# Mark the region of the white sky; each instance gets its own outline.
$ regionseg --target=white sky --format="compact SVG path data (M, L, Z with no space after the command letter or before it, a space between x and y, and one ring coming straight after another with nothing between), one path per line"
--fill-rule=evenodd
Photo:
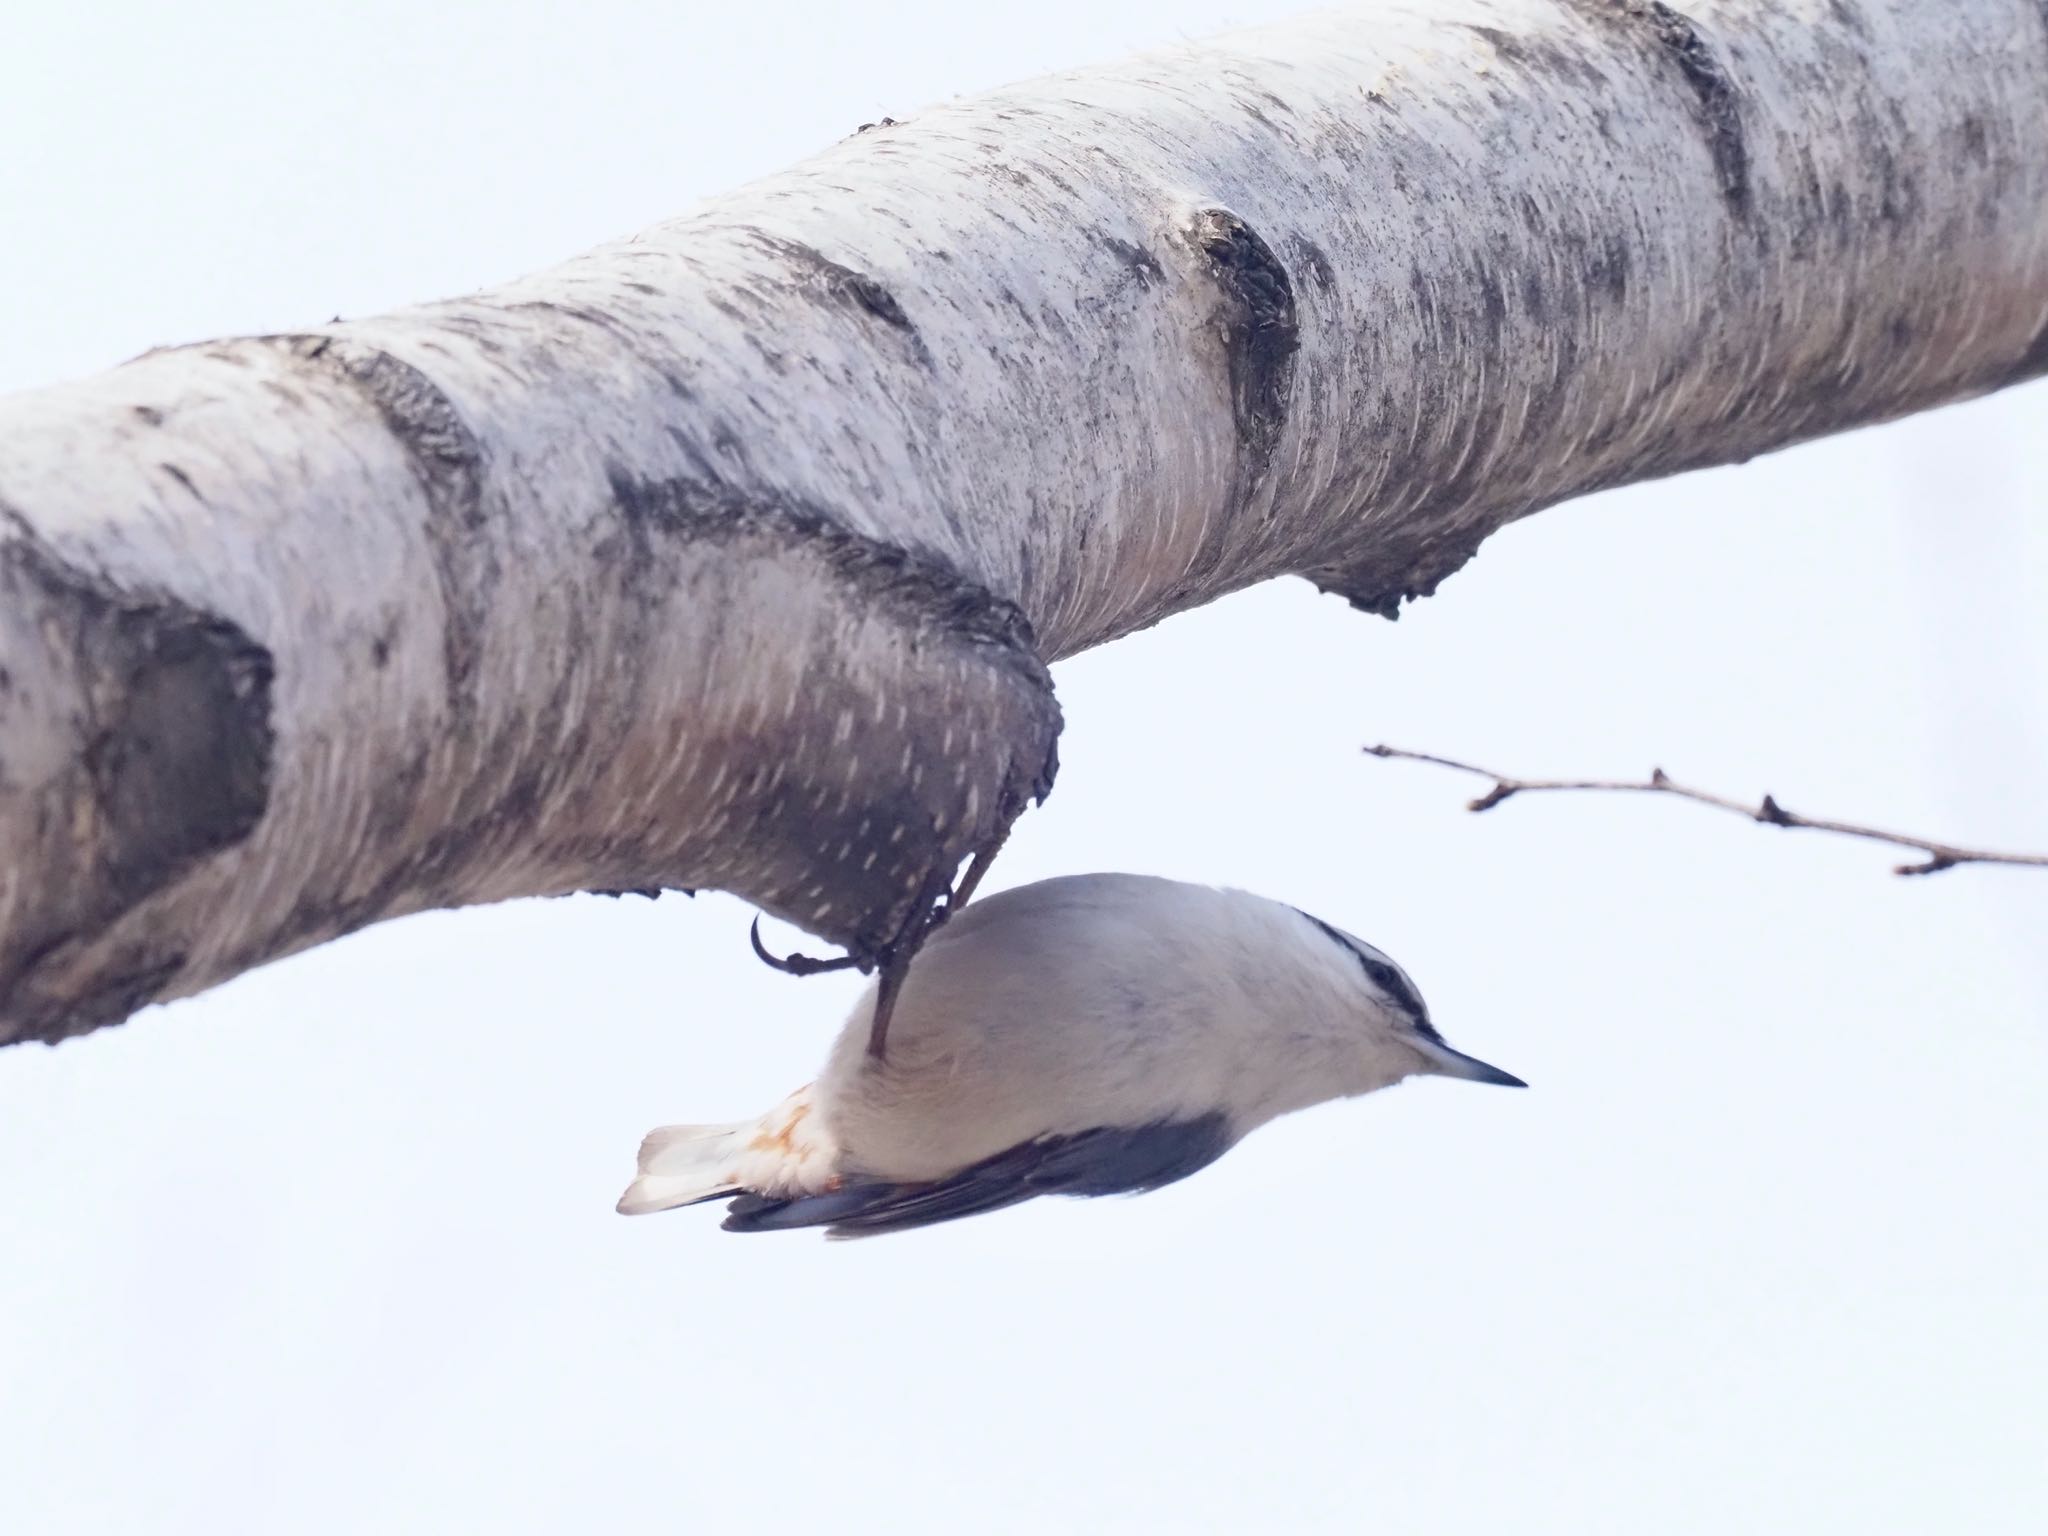
M528 903L390 924L64 1048L0 1053L0 1520L19 1533L711 1531L2037 1532L2048 1527L2048 875L1989 869L1897 882L1883 851L1639 800L1528 800L1468 818L1462 780L1357 755L1377 738L1534 772L1671 772L1795 807L2011 846L2048 847L2048 386L1544 514L1499 537L1437 597L1390 626L1289 582L1258 590L1067 664L1060 787L1014 838L995 883L1108 867L1243 885L1297 903L1384 946L1417 977L1452 1041L1532 1080L1524 1095L1435 1081L1284 1120L1190 1182L1136 1201L1058 1202L868 1244L725 1236L704 1210L624 1222L610 1208L648 1125L751 1113L811 1074L853 984L778 978L748 956L744 908L727 898ZM1048 0L1026 8L896 4L143 4L11 7L0 63L0 389L98 369L154 344L292 325L465 290L548 263L938 97L1284 12L1258 0Z

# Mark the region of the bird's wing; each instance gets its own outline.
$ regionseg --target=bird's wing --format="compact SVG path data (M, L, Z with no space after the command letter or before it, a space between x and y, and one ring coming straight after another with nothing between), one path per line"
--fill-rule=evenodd
M1001 1208L1047 1194L1086 1196L1146 1192L1185 1177L1218 1158L1233 1141L1225 1116L1218 1114L1135 1127L1106 1127L1028 1142L994 1155L942 1181L908 1184L861 1180L827 1194L784 1199L750 1194L733 1199L723 1225L733 1231L759 1231L823 1225L836 1237L865 1236L929 1225Z

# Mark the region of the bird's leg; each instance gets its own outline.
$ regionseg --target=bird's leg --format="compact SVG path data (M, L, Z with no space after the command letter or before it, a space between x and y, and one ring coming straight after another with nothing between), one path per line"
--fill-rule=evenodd
M878 1061L885 1059L888 1028L898 992L908 969L910 955L894 959L883 967L880 975L867 1049L868 1055Z
M910 964L926 939L958 909L967 903L1006 840L1007 828L994 841L976 850L958 884L947 891L942 902L923 901L900 936L888 947L883 961L867 1049L870 1056L878 1061L885 1059L887 1034L895 1002Z
M882 962L876 1002L867 1049L869 1054L879 1060L885 1056L887 1031L895 1000L916 947L902 947L907 933L887 948ZM750 942L758 958L773 969L800 977L826 973L852 968L867 969L869 964L853 954L824 959L801 955L777 956L766 950L759 937L759 917L750 926Z
M750 928L750 943L759 960L779 971L801 977L849 969L869 970L879 964L880 976L867 1050L878 1061L885 1057L888 1029L895 1002L910 964L925 940L959 908L967 903L1006 839L1007 827L1001 835L975 852L957 886L940 887L938 875L929 876L919 898L896 937L871 956L851 953L826 960L797 954L778 956L768 951L760 939L758 915Z
M942 920L942 900L950 897L950 887L937 872L927 873L924 885L897 935L879 951L880 974L867 1049L869 1055L878 1061L885 1057L887 1034L895 1002L910 963L932 929Z
M942 921L968 902L980 881L992 865L1007 838L1007 827L994 841L975 852L959 884L948 896L937 921Z
M959 885L944 894L942 904L929 899L907 921L904 930L879 955L886 972L894 956L901 954L905 963L928 935L958 908L965 905L1001 847L1000 841L975 853ZM750 943L758 959L777 971L801 977L854 968L868 970L875 962L853 953L825 959L796 954L777 956L767 950L760 939L758 914L750 927ZM886 1034L886 1018L881 1031Z

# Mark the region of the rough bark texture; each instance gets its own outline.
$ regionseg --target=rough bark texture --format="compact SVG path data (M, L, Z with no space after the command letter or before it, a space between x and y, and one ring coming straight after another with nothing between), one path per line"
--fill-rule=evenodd
M806 164L639 236L497 291L362 322L157 352L94 380L0 401L0 1039L61 1038L379 918L435 906L579 889L718 886L872 955L1050 780L1058 718L1044 663L1266 577L1298 572L1380 614L1431 590L1506 521L1590 489L1747 455L2048 372L2048 12L2033 0L1422 0L1331 14L1012 89L864 131Z

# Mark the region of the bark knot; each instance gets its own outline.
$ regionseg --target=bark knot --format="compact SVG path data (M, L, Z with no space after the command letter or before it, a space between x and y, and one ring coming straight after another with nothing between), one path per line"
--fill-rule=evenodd
M1294 286L1285 266L1264 239L1235 213L1218 206L1197 211L1186 232L1222 297L1219 321L1242 460L1240 497L1249 495L1266 471L1287 418L1299 344L1299 327Z
M9 515L0 524L24 535L0 544L0 600L33 618L48 650L47 684L74 699L78 752L67 768L27 783L10 776L0 736L0 811L13 815L9 800L54 842L42 866L61 877L34 908L35 920L0 936L0 994L17 1037L56 1039L117 1020L176 975L184 956L136 952L123 965L89 967L95 979L81 992L68 978L64 954L76 943L92 944L115 921L206 859L247 839L268 808L274 746L272 720L273 659L268 649L230 620L170 596L129 591L71 566L26 534L26 521Z

